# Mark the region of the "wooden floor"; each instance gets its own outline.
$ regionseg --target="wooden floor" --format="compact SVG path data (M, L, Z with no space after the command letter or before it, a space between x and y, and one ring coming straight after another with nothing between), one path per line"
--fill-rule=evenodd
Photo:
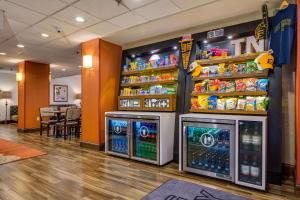
M183 180L209 187L210 187L257 200L261 199L270 200L299 199L292 194L293 190L291 186L286 185L281 187L273 186L269 193L251 190L225 182L188 173L182 173L177 170L177 164L172 163L163 167L159 167L119 158L106 155L102 152L86 149L79 147L79 141L58 139L51 137L49 138L45 135L41 136L37 133L17 133L14 125L0 125L0 138L14 141L47 152L47 155L24 160L2 165L0 165L0 199L7 200L31 199L35 200L50 199L69 200L82 199L86 200L93 199L97 200L106 199L140 199L158 187L163 183L172 178ZM291 191L291 193L281 191Z

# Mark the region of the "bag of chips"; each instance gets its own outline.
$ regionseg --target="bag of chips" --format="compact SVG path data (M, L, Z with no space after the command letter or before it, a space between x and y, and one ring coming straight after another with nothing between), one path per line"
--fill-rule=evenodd
M244 92L246 89L246 85L244 80L242 79L237 80L235 81L236 89L237 92Z
M246 99L238 99L237 105L236 109L239 110L246 110L246 103L247 103Z
M269 102L269 98L267 97L256 97L256 110L259 111L266 111L268 107Z
M214 77L218 75L218 65L212 65L214 66L210 66L209 69L209 75L210 77Z
M247 67L246 71L249 75L250 74L258 70L257 65L254 61L250 61L246 63Z
M221 82L217 79L213 80L209 80L208 83L208 89L211 93L212 92L218 91L219 82Z
M217 96L210 96L208 99L208 110L216 110L217 106Z
M223 98L221 99L217 99L217 110L225 110L226 101L227 100Z
M249 111L255 111L256 109L256 98L254 97L248 97L250 96L246 97L246 102L247 100L246 106L246 110Z
M257 90L262 91L267 91L268 89L268 84L269 80L267 79L259 79L257 82Z
M249 79L245 79L246 89L246 91L256 91L257 79L255 78L247 78Z
M197 98L191 98L191 108L195 110L199 109L199 103Z
M227 82L225 81L220 81L219 83L218 92L222 93L226 92L226 88Z
M210 71L209 67L202 67L202 69L201 76L204 77L208 77L209 75L209 71Z
M235 110L236 108L237 102L237 98L228 98L226 101L226 110Z
M233 81L227 81L226 84L226 92L235 92L235 82Z
M199 95L198 98L199 109L201 109L206 110L208 107L208 97L210 96L204 95Z

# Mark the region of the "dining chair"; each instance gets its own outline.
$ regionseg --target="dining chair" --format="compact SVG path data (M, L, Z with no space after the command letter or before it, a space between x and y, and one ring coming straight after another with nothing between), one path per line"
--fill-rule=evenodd
M64 139L66 139L67 135L69 135L71 136L70 132L72 128L76 128L75 129L76 134L78 131L79 133L80 127L79 128L80 125L81 109L75 108L69 108L66 110L66 114L64 120L55 124L56 129L58 129L63 130L64 134Z
M53 111L53 108L49 107L41 107L40 110L40 135L42 135L43 129L46 125L47 131L47 136L49 136L50 128L50 126L55 125L55 122L56 124L57 120L53 119L55 117L55 113L51 112Z

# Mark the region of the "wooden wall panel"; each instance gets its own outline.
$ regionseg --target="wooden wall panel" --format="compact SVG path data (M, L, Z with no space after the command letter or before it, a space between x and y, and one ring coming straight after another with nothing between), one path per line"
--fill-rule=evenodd
M24 80L25 74L25 62L22 62L18 64L18 72L22 73L23 75L23 80L18 82L18 116L19 114L18 121L18 128L21 129L25 129L25 94L25 78Z
M99 99L100 93L100 80L99 82L100 76L99 64L100 48L99 50L100 40L96 39L88 41L81 44L81 55L93 55L93 67L89 69L82 68L82 98L81 102L82 110L82 132L81 141L85 143L94 144L98 145L100 140L99 134L100 132L100 118L99 114L100 110L100 97Z
M34 62L26 61L19 64L19 71L23 73L23 81L20 81L18 85L19 99L18 98L19 108L19 121L18 125L19 125L18 129L24 130L29 129L37 129L40 127L39 116L39 107L45 107L49 106L49 85L50 87L49 79L49 75L50 69L49 64L36 63Z
M98 39L94 39L81 44L81 51L82 55L93 55L93 67L89 69L82 68L82 130L81 143L84 147L87 144L103 146L104 142L105 122L105 112L117 110L117 100L119 89L119 82L122 50L120 46Z
M102 40L100 47L101 51L100 52L100 93L101 91L100 100L100 119L101 123L100 134L100 141L104 141L105 133L105 112L110 111L117 111L118 96L119 92L120 76L122 53L122 48L119 46Z

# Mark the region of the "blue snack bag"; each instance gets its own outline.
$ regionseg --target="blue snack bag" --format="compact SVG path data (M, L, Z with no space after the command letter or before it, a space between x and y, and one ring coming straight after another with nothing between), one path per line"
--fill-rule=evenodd
M269 80L267 79L259 79L257 82L257 90L260 91L267 91L268 90L268 86Z
M217 104L217 96L210 96L208 99L208 110L216 110Z

